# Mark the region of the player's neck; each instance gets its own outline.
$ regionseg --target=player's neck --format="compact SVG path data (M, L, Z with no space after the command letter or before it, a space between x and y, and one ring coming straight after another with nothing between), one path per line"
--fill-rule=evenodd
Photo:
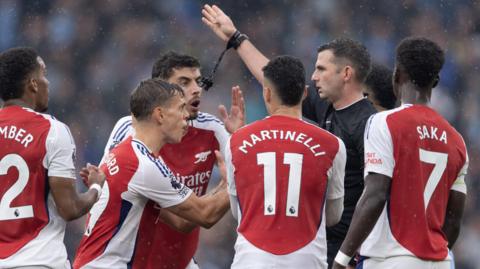
M276 108L271 110L270 115L274 116L277 115L290 117L300 119L302 118L302 114L300 106L295 106L291 107L285 106L279 106Z
M134 125L135 133L134 138L140 141L147 146L147 148L156 154L158 153L165 143L163 135L158 131L156 127L151 124L142 122L138 122Z
M419 88L413 84L411 83L405 83L401 88L401 101L402 105L405 104L427 105L431 104L430 103L431 95L431 88L429 89L423 89Z
M19 106L27 108L34 109L34 104L28 102L22 99L12 99L5 101L3 107L14 106Z

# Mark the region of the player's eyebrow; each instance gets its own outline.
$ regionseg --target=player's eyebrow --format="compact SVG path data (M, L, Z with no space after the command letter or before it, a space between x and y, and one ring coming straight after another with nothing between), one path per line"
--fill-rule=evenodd
M188 82L192 80L190 77L189 77L182 76L177 79L180 81L184 81Z

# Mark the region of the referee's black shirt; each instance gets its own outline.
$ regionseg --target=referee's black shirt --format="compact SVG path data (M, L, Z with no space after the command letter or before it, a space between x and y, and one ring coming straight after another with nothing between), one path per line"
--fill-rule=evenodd
M331 261L336 254L347 233L353 214L356 204L362 193L364 185L363 173L364 165L364 143L363 139L366 122L371 115L377 112L371 102L365 98L345 108L336 111L330 103L320 98L317 91L313 86L308 89L308 97L304 100L302 108L303 116L313 121L317 122L319 126L334 134L343 140L347 152L347 156L344 186L345 190L344 205L344 210L341 220L337 225L327 228L328 260Z

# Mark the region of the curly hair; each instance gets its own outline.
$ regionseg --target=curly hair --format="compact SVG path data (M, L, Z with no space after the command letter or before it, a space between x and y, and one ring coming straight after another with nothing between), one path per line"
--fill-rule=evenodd
M396 50L396 60L397 64L403 67L413 83L418 86L423 88L434 84L438 79L438 75L445 61L444 53L438 44L428 39L420 37L410 37L401 41Z
M368 88L373 92L375 97L378 101L380 106L387 109L391 109L395 107L396 101L396 97L393 92L392 75L392 70L383 65L377 64L372 64L371 69L366 79L365 83Z
M17 48L13 48L3 52L0 55L0 96L3 101L20 98L22 97L25 83L29 76L40 67L37 59L38 55L34 49L27 47L19 47Z

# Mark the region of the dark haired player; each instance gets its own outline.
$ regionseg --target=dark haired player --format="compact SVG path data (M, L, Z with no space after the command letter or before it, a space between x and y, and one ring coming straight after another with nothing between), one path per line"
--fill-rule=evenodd
M161 149L160 154L167 165L172 171L177 180L191 188L198 196L205 195L216 159L214 153L217 149L223 153L229 135L227 130L232 132L244 124L244 103L241 91L237 86L232 89L232 106L230 115L228 115L224 107L219 107L226 126L218 119L212 115L198 111L203 89L198 84L201 75L200 70L200 64L197 59L191 56L168 51L156 61L152 69L152 78L158 78L179 85L185 93L186 107L189 114L188 131L179 144L167 144ZM159 263L166 269L173 269L198 268L193 258L198 245L199 237L199 227L170 214L151 201L147 205L143 214L132 264L133 268L150 269L158 268ZM115 126L111 134L105 150L104 159L108 154L109 150L117 144L130 136L133 132L131 115L120 119Z
M335 269L344 268L354 253L360 248L361 261L360 268L404 268L415 269L434 268L451 268L453 260L449 252L458 237L466 196L466 186L464 180L468 165L468 158L465 144L462 137L448 122L429 106L432 90L437 84L439 79L438 75L444 63L444 51L435 43L425 38L407 38L398 45L396 52L396 63L394 75L394 90L402 104L400 108L378 113L370 118L365 135L365 191L358 203L348 234L335 259Z
M46 77L46 65L37 52L30 48L14 48L0 53L0 96L5 105L0 109L0 268L7 268L66 268L70 268L65 247L63 243L66 221L73 220L85 214L98 199L105 177L89 166L90 176L87 181L89 188L87 192L80 194L75 189L75 169L74 165L75 143L67 126L49 115L40 113L46 111L48 106L48 89L49 83Z
M301 103L306 93L305 82L305 71L302 64L298 59L288 56L279 56L271 60L263 69L263 97L270 116L241 128L231 136L226 151L227 177L232 213L238 221L238 235L235 247L236 254L231 268L327 268L326 257L326 242L325 225L333 226L341 219L344 193L343 182L346 155L343 141L323 129L302 120Z
M130 109L135 121L135 134L126 139L111 151L101 166L107 177L101 198L90 211L86 231L80 244L73 268L125 268L131 266L134 258L137 234L146 205L151 200L158 204L161 208L204 227L210 227L220 219L229 208L228 196L223 178L212 194L199 198L190 188L179 182L158 154L163 146L168 143L179 143L188 129L187 124L188 115L182 89L178 86L158 79L150 79L140 83L130 97ZM220 169L225 174L225 166L220 162ZM216 150L215 155L220 159L220 154Z
M333 227L327 227L328 261L330 266L346 234L356 204L363 190L363 136L367 119L377 111L370 102L363 96L364 82L370 68L370 56L367 50L362 44L347 38L340 38L323 45L318 49L314 72L311 77L316 86L308 89L308 93L302 105L303 116L318 123L322 127L342 139L345 144L347 155L345 178L345 188L344 211L341 221ZM217 6L205 5L202 11L203 16L202 21L212 29L218 37L226 42L232 38L237 52L246 65L259 82L263 82L262 68L270 61L251 43L246 36L238 32L230 18Z
M364 93L378 111L382 111L392 109L396 106L396 98L393 91L392 78L393 71L383 65L374 63L365 81L365 87Z

